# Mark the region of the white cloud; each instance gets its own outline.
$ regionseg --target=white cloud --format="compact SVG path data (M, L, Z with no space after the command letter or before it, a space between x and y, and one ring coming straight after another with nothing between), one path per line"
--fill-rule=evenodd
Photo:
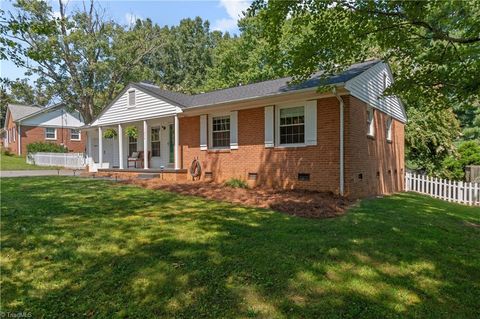
M60 11L54 11L53 13L53 17L56 18L61 18L61 16Z
M230 18L224 18L216 20L213 26L213 30L226 31L231 31L237 29L237 21L244 16L243 15L242 12L247 10L250 5L251 1L247 0L220 0L219 5L225 9L229 17Z
M126 13L125 15L125 19L127 23L129 26L135 24L136 20L138 19L142 19L142 17L138 15L131 13Z

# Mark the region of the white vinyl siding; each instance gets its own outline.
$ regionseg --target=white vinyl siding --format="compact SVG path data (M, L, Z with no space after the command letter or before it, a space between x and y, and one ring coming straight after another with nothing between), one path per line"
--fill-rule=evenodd
M34 116L28 118L22 121L22 125L27 126L55 127L60 128L60 127L69 128L79 128L84 125L84 123L79 113L76 111L67 112L65 109L59 108L48 112L44 112Z
M45 128L45 139L48 140L56 140L57 138L57 132L56 128L47 128L49 127Z
M132 122L137 121L155 118L172 116L178 113L181 113L181 109L163 100L146 93L136 88L135 93L135 109L129 108L128 105L128 90L123 93L120 97L101 114L99 118L92 123L93 126L100 125L107 125Z
M70 139L74 141L80 141L81 139L81 135L80 130L76 129L71 129L70 132Z
M393 82L393 77L387 64L379 62L368 70L346 82L345 87L351 94L366 103L398 120L404 124L407 120L405 110L400 100L394 96L382 96L383 91Z

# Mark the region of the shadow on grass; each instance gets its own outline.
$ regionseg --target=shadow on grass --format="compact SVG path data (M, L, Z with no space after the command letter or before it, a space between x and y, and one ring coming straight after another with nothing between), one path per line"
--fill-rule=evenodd
M338 318L420 317L424 318L459 317L470 318L480 316L478 297L480 273L479 229L465 226L465 221L479 223L480 215L477 209L449 204L412 194L405 194L374 200L366 200L343 217L325 220L309 220L265 210L243 207L100 181L51 177L51 178L2 179L2 311L31 311L35 317L126 317L130 318L173 317L265 317Z

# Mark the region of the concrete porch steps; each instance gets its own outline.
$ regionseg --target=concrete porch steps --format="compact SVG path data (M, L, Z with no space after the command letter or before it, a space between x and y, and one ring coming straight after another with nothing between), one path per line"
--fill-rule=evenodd
M140 179L148 179L159 178L160 176L160 174L156 173L141 173L139 174L138 174L137 178Z

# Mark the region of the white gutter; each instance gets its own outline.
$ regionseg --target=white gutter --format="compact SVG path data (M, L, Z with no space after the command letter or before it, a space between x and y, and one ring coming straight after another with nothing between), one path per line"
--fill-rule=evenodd
M340 130L339 141L340 151L339 160L340 166L339 170L340 179L340 183L339 187L340 191L340 195L343 196L344 194L344 102L341 96L339 96L335 87L334 86L332 91L333 93L337 98L339 102L340 110Z

